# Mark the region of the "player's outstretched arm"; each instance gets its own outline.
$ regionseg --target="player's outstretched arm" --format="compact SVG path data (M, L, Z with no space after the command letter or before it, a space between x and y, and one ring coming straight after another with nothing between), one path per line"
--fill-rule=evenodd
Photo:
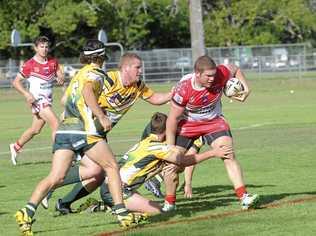
M223 159L229 158L230 154L234 153L233 152L233 147L223 146L222 147L218 147L198 154L194 154L184 155L183 152L178 149L178 148L174 147L171 153L165 160L169 162L173 163L182 167L190 166L212 158L225 158Z
M170 101L172 96L172 90L171 92L165 93L159 93L155 92L153 95L146 100L147 101L152 104L155 105L161 105L166 103Z

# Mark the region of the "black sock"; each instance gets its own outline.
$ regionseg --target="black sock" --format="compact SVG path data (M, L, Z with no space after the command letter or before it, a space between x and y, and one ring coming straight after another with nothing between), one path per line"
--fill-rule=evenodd
M63 199L62 197L62 204L70 207L71 204L75 201L90 194L90 192L86 190L86 189L82 184L82 182L78 182L74 187Z
M33 218L34 214L35 216L35 210L36 212L37 206L35 204L28 202L25 207L26 209L26 211L29 217Z

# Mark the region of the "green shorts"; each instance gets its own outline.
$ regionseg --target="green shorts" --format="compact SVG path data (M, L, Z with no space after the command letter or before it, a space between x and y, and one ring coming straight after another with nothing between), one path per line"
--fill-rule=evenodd
M57 133L55 137L55 141L53 145L53 153L57 150L64 149L71 150L76 153L82 154L88 150L96 144L97 142L92 143L88 144L87 139L87 135L83 134L77 134L61 133Z

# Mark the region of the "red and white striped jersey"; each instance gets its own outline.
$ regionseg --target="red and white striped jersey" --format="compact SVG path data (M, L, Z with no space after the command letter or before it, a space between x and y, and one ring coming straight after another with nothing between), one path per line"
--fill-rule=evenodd
M195 73L185 75L178 83L174 91L172 99L176 104L185 108L182 116L180 117L178 125L178 133L185 136L196 137L209 132L214 132L222 129L225 130L230 129L227 123L221 120L216 119L222 116L222 110L221 99L224 87L226 83L232 76L230 70L224 65L217 66L214 81L210 88L196 88L194 85ZM214 121L219 127L214 126Z
M39 99L43 97L50 101L52 100L52 95L53 81L56 76L56 74L58 67L58 61L54 58L49 58L43 63L38 62L34 57L24 63L20 71L20 73L23 77L27 79L30 85L29 90L33 95L35 99Z

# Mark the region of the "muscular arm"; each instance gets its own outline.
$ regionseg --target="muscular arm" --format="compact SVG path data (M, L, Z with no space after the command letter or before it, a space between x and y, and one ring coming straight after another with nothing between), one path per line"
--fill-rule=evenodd
M178 105L173 102L171 102L170 112L169 113L166 123L166 140L168 144L174 145L175 143L175 138L177 129L178 117L180 117L184 111L185 108Z
M25 97L28 104L31 105L35 100L34 96L28 91L25 89L22 83L23 78L24 79L20 73L19 72L14 80L13 80L12 84L17 91Z
M173 149L171 153L165 160L169 162L173 163L182 167L190 166L199 163L208 159L217 157L222 158L227 158L228 155L232 153L232 148L224 147L220 147L222 148L216 148L198 154L196 153L191 154L187 154L183 156L183 152L176 148Z
M227 65L228 69L231 71L232 75L238 79L239 79L242 84L244 88L244 92L243 90L242 93L236 96L231 97L241 102L244 102L249 95L250 94L250 90L247 82L243 73L240 68L234 65Z
M57 81L58 85L63 85L64 83L64 73L62 68L61 65L58 65L57 72L56 70Z
M103 126L104 130L110 130L111 128L111 123L102 110L98 104L97 99L94 94L93 91L93 85L91 82L85 84L82 90L82 94L84 98L85 102L92 112L98 119L101 125Z
M170 100L172 96L172 92L168 92L170 93L155 93L150 97L146 100L148 102L154 105L161 105L166 103Z

